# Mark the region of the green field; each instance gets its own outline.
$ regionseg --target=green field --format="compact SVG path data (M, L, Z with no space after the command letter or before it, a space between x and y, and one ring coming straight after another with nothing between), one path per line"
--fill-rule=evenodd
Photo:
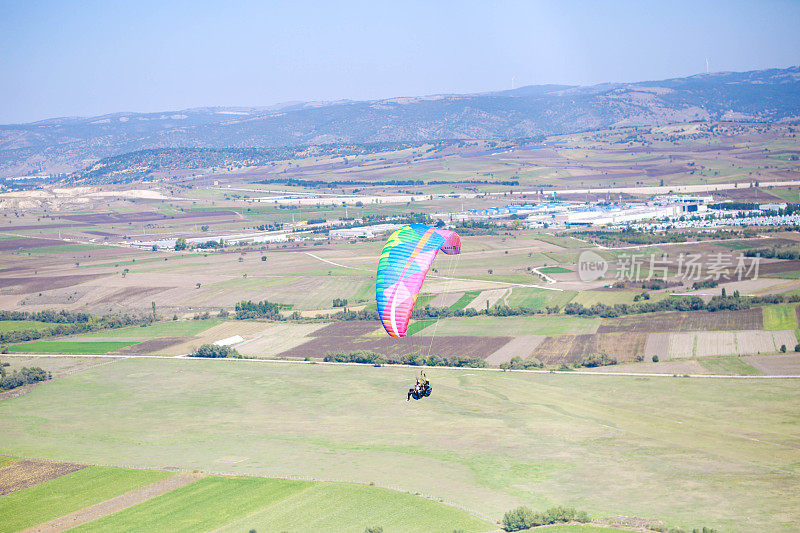
M798 323L795 308L796 304L782 304L762 307L764 329L771 330L798 329Z
M98 532L156 531L168 524L170 532L218 531L343 531L361 533L368 526L381 525L385 531L412 532L442 531L454 528L472 532L489 531L496 527L463 511L405 493L361 485L240 477L234 478L214 476L202 479L131 508L86 524L73 531Z
M437 295L428 293L430 294L419 294L414 306L418 308L424 307L430 303ZM374 297L374 293L370 295Z
M585 248L590 248L595 246L591 244L568 236L559 236L543 234L537 234L533 236L538 240L568 249Z
M509 307L521 307L531 309L542 310L548 306L553 306L562 307L574 298L577 292L572 290L554 291L530 287L514 287L507 299Z
M467 291L455 303L450 306L450 310L459 310L464 309L479 295L481 291Z
M800 202L800 190L794 189L770 189L766 192L771 195L776 196L782 199L787 202L797 203Z
M758 370L738 357L734 356L709 356L698 359L701 365L714 374L721 375L759 375L763 374Z
M149 470L89 466L83 469L4 496L0 497L0 533L18 531L53 519L119 495L131 490L142 487L172 475L168 472Z
M0 322L0 333L5 333L13 331L36 330L38 331L45 330L54 326L55 324L31 320L4 320Z
M436 323L436 319L425 319L423 320L416 320L409 325L407 329L407 336L412 336L426 328Z
M795 271L793 272L786 272L772 273L766 274L763 276L769 278L790 279L800 279L800 271Z
M539 269L540 273L549 274L570 273L575 271L570 269L559 266L551 266L549 267L543 267Z
M99 331L81 336L86 338L95 337L100 337L104 338L113 337L139 337L143 339L151 339L161 337L173 337L192 336L197 335L205 330L222 323L222 320L214 319L207 320L192 320L159 322L145 327L137 326L106 330Z
M441 319L437 331L437 336L462 336L466 335L479 336L511 336L536 335L588 334L596 331L601 322L600 318L585 318L560 315L540 315L538 316L504 317L486 317L482 316L447 319Z
M719 246L733 250L742 250L751 248L754 246L735 241L729 241L727 242L723 242L715 243Z
M57 245L17 250L16 253L26 253L38 255L45 254L54 254L86 252L101 250L107 250L111 247L106 246L86 244L67 244L63 245Z
M75 461L205 470L236 475L286 476L370 483L443 499L499 521L506 510L524 503L540 511L556 505L574 506L596 517L623 515L662 519L671 525L705 525L727 531L794 531L800 516L798 429L800 425L800 390L797 380L736 380L484 372L476 369L432 369L427 372L434 384L434 395L422 402L405 403L405 393L414 371L405 368L360 366L296 365L247 361L163 360L134 358L100 366L43 384L25 395L0 402L0 453ZM691 487L692 506L686 504L687 487ZM359 390L343 399L341 390Z
M136 342L85 342L77 341L73 342L69 341L35 341L29 343L13 345L9 349L9 351L19 353L47 353L104 354L136 344Z

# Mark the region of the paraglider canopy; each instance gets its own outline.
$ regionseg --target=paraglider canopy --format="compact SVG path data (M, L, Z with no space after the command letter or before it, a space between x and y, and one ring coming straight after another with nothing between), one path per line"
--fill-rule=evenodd
M410 224L400 228L393 233L386 242L379 260L376 285L376 294L377 308L386 332L393 337L405 337L412 311L423 282L439 249L449 255L459 254L461 247L460 238L457 233L421 224Z

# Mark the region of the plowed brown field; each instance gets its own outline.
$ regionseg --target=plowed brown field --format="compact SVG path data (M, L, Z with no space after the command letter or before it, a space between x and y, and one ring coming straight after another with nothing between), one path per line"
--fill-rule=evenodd
M674 312L632 315L618 318L606 319L598 329L598 333L623 332L658 332L739 330L743 329L756 330L764 328L761 308L752 308L747 310L711 312L706 311Z
M28 460L22 460L0 469L0 496L8 494L85 468L85 466L76 464L55 462Z

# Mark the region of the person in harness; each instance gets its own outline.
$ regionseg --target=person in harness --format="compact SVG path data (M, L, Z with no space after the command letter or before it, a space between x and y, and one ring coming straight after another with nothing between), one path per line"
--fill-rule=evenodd
M430 396L432 391L432 387L429 381L423 372L420 376L416 378L416 382L414 386L408 390L407 401L409 401L412 397L416 400L420 399L424 397Z

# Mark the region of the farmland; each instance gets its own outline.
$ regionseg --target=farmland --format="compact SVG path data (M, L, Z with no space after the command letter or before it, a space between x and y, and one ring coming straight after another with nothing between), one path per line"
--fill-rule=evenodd
M157 360L129 359L77 373L46 384L21 397L0 402L0 413L6 429L0 436L0 452L74 461L120 463L153 468L164 464L236 475L291 476L369 483L423 494L457 503L494 520L513 505L525 504L542 509L556 504L573 505L597 517L620 514L651 517L686 526L702 524L733 532L760 529L767 523L773 531L790 530L798 517L788 510L800 508L796 496L797 428L800 399L794 381L740 381L655 378L636 380L628 377L499 373L464 370L430 370L437 394L421 403L406 404L404 394L410 373L408 369L281 364L240 361ZM196 520L194 498L181 499L176 492L175 516ZM123 527L142 517L133 508L112 518L107 528ZM297 509L324 499L332 487L304 492ZM682 494L688 483L700 507L686 507ZM361 391L349 397L346 410L337 400L342 389ZM298 512L312 522L287 522L325 525L324 516ZM257 524L272 524L273 514L254 515ZM36 432L28 424L36 412ZM407 476L422 468L427 476ZM221 489L220 498L237 497ZM214 513L201 519L224 520ZM413 444L407 443L409 433L417 436ZM80 414L92 410L92 421ZM623 449L627 461L617 459Z
M0 322L0 333L4 333L12 331L29 330L45 330L52 326L52 324L33 320L5 320Z
M13 493L0 498L0 531L9 532L20 530L52 519L82 508L102 501L132 489L138 488L168 476L167 472L100 467L87 467L72 473L61 476Z
M148 497L79 526L84 531L160 530L285 531L362 531L371 525L388 531L493 531L506 510L525 504L538 512L560 504L586 511L594 518L643 517L686 528L709 526L722 531L793 531L800 520L798 433L800 354L792 352L799 339L800 260L765 257L757 275L681 278L682 258L698 255L706 267L719 255L734 262L744 251L796 251L800 237L791 226L658 231L532 225L523 218L479 218L473 210L543 202L647 202L679 185L737 184L713 193L714 201L769 202L797 199L797 189L752 183L796 178L797 164L782 158L798 149L786 126L721 124L726 134L713 134L700 122L680 131L676 126L599 131L557 136L529 146L506 141L413 147L343 158L309 154L255 168L206 168L158 173L153 182L4 194L0 234L0 308L10 319L61 310L90 315L75 335L36 338L58 322L7 320L1 323L8 373L35 365L52 372L54 380L0 396L0 453L26 458L14 462L0 455L9 494L0 498L0 532L60 518L133 490ZM376 265L386 234L345 240L327 230L413 219L453 226L462 238L462 254L437 256L419 294L406 339L389 338L375 315ZM435 393L421 402L404 401L417 368L319 364L328 353L376 351L394 363L413 352L491 368L428 368ZM182 357L201 345L237 337L234 348L247 360L199 360ZM609 263L605 277L582 281L579 257L588 249ZM236 303L265 301L278 305L270 318L236 319ZM596 524L553 526L548 532L596 533L613 519ZM644 279L624 280L624 261L636 257ZM108 327L100 319L129 316L144 326ZM191 240L187 250L173 249L178 236ZM542 373L499 371L528 365ZM648 270L654 258L666 265L663 273ZM386 185L392 179L422 180L413 184ZM279 201L251 201L275 193Z
M112 338L115 337L134 337L146 339L151 339L159 337L180 337L197 335L208 329L221 323L221 320L213 320L181 321L164 322L156 324L140 327L131 327L106 330L80 336L87 339L94 337Z
M28 343L16 345L10 348L15 352L28 353L65 353L88 354L103 354L124 348L135 344L135 342L124 341L122 342L80 342L58 341L49 342L45 341L36 341Z

